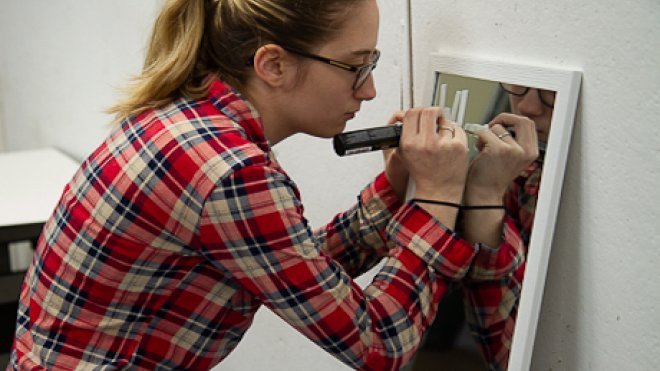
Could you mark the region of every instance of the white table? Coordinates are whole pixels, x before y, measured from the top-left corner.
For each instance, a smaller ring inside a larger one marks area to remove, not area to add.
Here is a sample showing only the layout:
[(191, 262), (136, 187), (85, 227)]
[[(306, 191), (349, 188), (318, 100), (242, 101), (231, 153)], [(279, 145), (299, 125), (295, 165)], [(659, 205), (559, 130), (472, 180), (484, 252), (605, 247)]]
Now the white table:
[[(46, 220), (50, 217), (65, 186), (71, 179), (80, 164), (56, 149), (32, 150), (0, 153), (0, 353), (6, 352), (12, 339), (17, 301), (24, 272), (15, 272), (10, 265), (9, 243), (20, 241), (36, 241)], [(29, 251), (28, 259), (33, 254)]]
[(64, 188), (79, 166), (77, 162), (56, 149), (47, 149), (0, 153), (0, 227), (42, 223), (49, 217)]

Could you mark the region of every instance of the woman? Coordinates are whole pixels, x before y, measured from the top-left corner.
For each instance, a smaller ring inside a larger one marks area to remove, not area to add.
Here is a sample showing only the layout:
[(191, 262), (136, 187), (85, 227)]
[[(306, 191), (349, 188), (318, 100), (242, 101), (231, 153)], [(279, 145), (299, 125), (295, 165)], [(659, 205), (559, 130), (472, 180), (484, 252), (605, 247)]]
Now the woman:
[[(296, 186), (276, 161), (270, 148), (296, 132), (328, 138), (341, 132), (363, 103), (376, 96), (371, 73), (377, 62), (378, 8), (375, 0), (168, 0), (156, 22), (143, 71), (125, 100), (114, 108), (120, 125), (86, 160), (67, 187), (41, 237), (21, 295), (17, 328), (10, 368), (69, 368), (208, 369), (226, 357), (241, 339), (262, 304), (344, 363), (356, 369), (398, 369), (411, 358), (449, 282), (461, 279), (470, 268), (478, 249), (452, 232), (464, 188), (468, 162), (465, 133), (444, 120), (437, 109), (414, 109), (395, 117), (404, 124), (400, 151), (388, 156), (385, 171), (360, 193), (357, 204), (315, 232), (307, 224)], [(351, 280), (384, 258), (386, 262), (372, 284), (363, 290)], [(402, 202), (408, 175), (416, 182), (416, 201)]]

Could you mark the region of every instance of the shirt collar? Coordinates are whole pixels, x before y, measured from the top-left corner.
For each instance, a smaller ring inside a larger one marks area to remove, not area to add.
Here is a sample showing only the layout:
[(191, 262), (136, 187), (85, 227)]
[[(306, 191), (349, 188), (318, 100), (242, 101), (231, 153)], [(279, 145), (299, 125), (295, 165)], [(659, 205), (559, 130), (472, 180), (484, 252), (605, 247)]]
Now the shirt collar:
[(223, 82), (217, 78), (213, 78), (209, 86), (208, 98), (213, 105), (236, 124), (243, 129), (248, 139), (266, 152), (270, 152), (270, 146), (265, 136), (262, 120), (259, 114), (254, 106), (242, 96), (240, 92), (228, 84)]

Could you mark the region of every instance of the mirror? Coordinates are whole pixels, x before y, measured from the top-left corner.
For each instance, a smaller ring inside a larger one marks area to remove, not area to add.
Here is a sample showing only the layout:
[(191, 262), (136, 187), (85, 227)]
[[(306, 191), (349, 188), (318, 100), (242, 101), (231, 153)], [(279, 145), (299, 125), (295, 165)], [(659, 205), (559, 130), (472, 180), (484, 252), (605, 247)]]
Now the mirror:
[[(581, 72), (433, 54), (430, 59), (430, 67), (426, 74), (429, 78), (423, 104), (443, 107), (444, 115), (468, 130), (475, 130), (475, 124), (486, 124), (500, 112), (511, 112), (527, 116), (537, 122), (540, 156), (516, 181), (519, 186), (513, 186), (505, 199), (508, 214), (513, 218), (527, 247), (526, 264), (514, 274), (522, 281), (522, 292), (513, 307), (516, 314), (510, 324), (513, 329), (513, 338), (508, 356), (508, 370), (529, 370), (551, 245), (561, 192), (564, 171), (574, 119), (581, 77)], [(461, 283), (441, 301), (435, 323), (428, 332), (416, 358), (407, 369), (411, 371), (432, 370), (486, 370), (475, 336), (470, 333), (465, 318), (471, 307), (463, 301), (468, 290)], [(472, 155), (476, 154), (473, 136), (469, 135)]]

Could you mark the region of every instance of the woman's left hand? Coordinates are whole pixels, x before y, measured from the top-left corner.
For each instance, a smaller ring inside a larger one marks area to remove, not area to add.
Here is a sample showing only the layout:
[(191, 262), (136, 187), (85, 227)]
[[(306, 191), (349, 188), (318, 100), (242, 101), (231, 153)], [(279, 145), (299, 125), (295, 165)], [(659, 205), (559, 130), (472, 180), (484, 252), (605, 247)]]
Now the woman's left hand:
[[(397, 148), (382, 151), (383, 152), (385, 167), (385, 174), (391, 186), (397, 195), (402, 203), (405, 199), (407, 188), (409, 172), (403, 163)], [(393, 125), (402, 121), (406, 111), (398, 111), (388, 121), (388, 125)]]
[(477, 133), (478, 137), (477, 146), (480, 153), (471, 161), (464, 197), (464, 203), (469, 205), (490, 204), (501, 204), (502, 198), (512, 181), (533, 161), (539, 156), (537, 134), (534, 121), (526, 117), (508, 113), (502, 113), (488, 124), (490, 130), (482, 130)]

